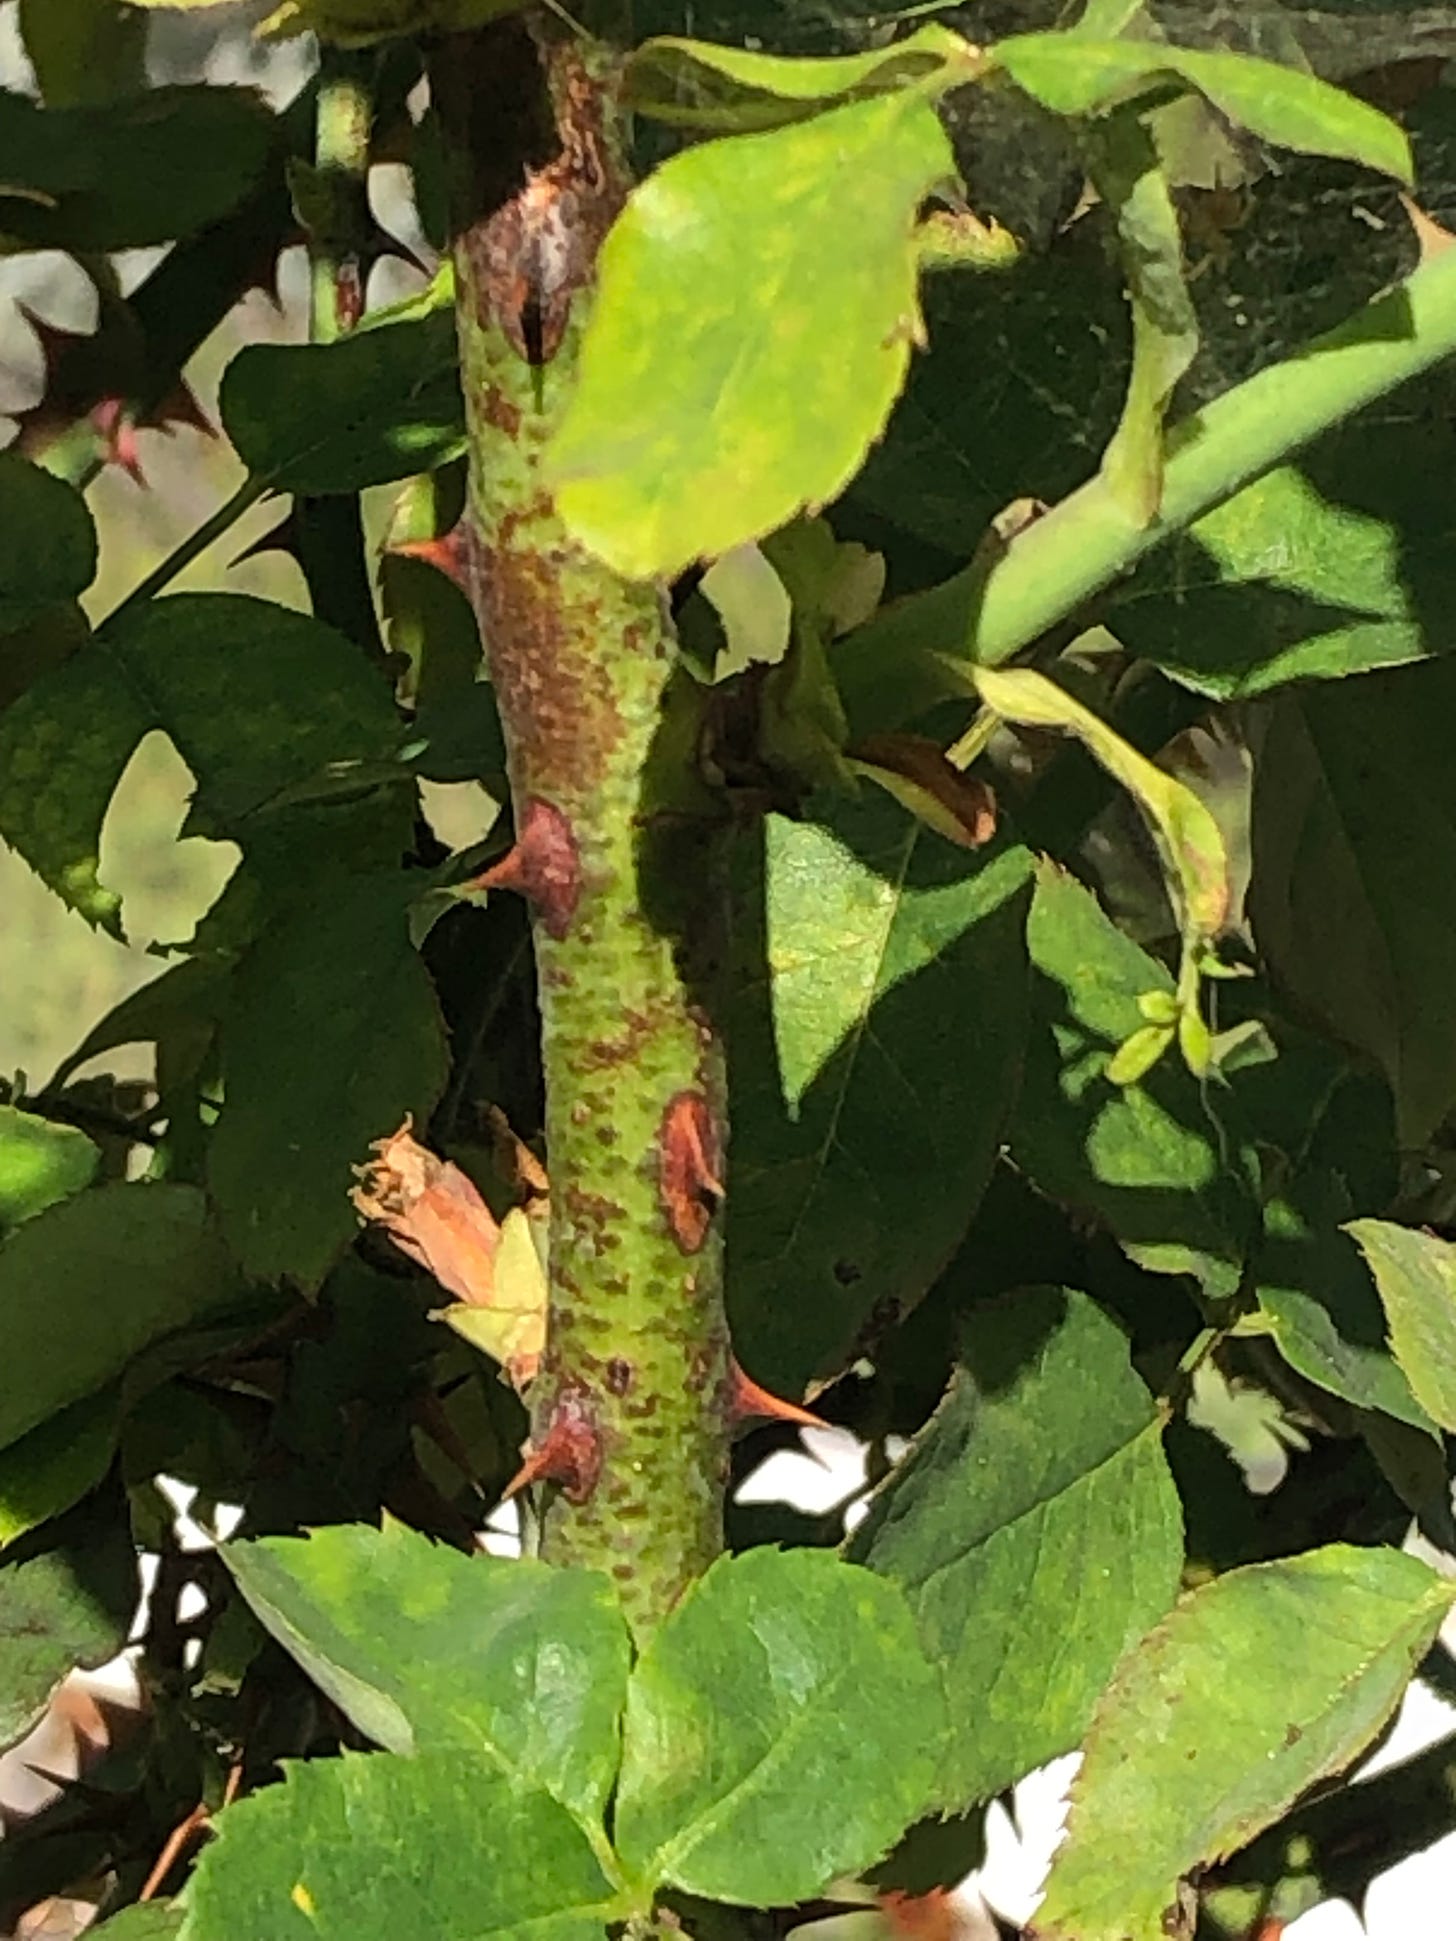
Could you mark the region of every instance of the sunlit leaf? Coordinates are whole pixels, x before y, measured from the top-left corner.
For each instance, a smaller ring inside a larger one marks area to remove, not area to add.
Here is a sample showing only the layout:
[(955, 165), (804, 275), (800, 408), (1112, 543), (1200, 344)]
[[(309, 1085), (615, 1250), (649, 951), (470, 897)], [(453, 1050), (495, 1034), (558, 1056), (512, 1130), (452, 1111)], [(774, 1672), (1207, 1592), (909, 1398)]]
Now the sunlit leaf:
[(1346, 1229), (1361, 1249), (1373, 1275), (1388, 1319), (1392, 1350), (1418, 1401), (1445, 1430), (1456, 1431), (1456, 1247), (1435, 1235), (1377, 1220), (1352, 1221)]

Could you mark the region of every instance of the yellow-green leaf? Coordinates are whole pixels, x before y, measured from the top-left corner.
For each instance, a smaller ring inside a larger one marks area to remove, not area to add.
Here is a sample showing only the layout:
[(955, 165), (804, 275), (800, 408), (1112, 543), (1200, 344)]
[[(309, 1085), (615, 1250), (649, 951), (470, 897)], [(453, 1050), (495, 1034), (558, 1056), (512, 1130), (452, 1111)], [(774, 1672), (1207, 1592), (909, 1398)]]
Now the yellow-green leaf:
[(832, 500), (854, 475), (898, 395), (922, 328), (917, 289), (916, 213), (925, 193), (955, 174), (949, 143), (932, 109), (918, 96), (902, 93), (848, 104), (791, 127), (704, 144), (673, 159), (635, 191), (601, 252), (599, 294), (582, 349), (580, 380), (549, 453), (561, 513), (577, 537), (628, 578), (672, 576), (697, 557), (713, 557), (777, 529), (802, 508)]

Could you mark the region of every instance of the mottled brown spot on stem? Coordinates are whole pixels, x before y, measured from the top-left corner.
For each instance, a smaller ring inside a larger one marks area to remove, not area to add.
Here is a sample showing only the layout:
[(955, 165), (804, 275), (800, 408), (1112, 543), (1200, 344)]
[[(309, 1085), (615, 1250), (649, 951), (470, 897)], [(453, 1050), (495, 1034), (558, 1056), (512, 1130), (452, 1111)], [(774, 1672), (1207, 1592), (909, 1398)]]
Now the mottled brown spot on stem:
[(586, 1389), (570, 1384), (559, 1390), (552, 1404), (544, 1435), (527, 1447), (522, 1466), (504, 1492), (506, 1498), (538, 1480), (557, 1483), (570, 1502), (581, 1504), (590, 1498), (599, 1480), (602, 1463), (601, 1437)]

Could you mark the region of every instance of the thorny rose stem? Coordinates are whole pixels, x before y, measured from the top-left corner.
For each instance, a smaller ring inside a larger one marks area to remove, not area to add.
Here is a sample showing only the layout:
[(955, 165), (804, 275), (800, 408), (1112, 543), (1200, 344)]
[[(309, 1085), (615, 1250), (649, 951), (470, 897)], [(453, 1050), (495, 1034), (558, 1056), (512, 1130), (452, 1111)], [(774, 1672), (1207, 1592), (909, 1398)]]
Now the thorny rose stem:
[(507, 741), (518, 844), (490, 880), (530, 898), (542, 1018), (551, 1201), (549, 1346), (531, 1395), (532, 1439), (527, 1468), (542, 1481), (544, 1556), (609, 1572), (639, 1633), (661, 1616), (722, 1549), (722, 1504), (736, 1391), (722, 1301), (723, 1059), (710, 1008), (720, 930), (722, 820), (696, 776), (697, 713), (658, 586), (623, 581), (568, 537), (540, 475), (541, 457), (573, 378), (598, 249), (628, 190), (608, 62), (551, 22), (517, 16), (445, 43), (433, 72), (453, 175), (458, 321), (470, 452), (468, 500), (455, 554), (478, 616)]

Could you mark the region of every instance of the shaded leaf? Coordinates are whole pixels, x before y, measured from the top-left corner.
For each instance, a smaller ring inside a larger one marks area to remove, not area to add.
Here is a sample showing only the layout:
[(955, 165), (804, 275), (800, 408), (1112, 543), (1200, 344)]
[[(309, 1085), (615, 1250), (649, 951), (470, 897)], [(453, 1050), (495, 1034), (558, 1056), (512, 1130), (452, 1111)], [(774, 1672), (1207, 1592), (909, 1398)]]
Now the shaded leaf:
[(941, 1694), (900, 1593), (881, 1579), (822, 1552), (759, 1549), (714, 1564), (651, 1636), (629, 1684), (615, 1839), (623, 1861), (644, 1888), (663, 1882), (712, 1899), (768, 1907), (809, 1898), (839, 1875), (857, 1873), (880, 1856), (927, 1804), (941, 1727)]
[(42, 98), (48, 107), (67, 107), (109, 100), (138, 91), (145, 83), (145, 24), (140, 15), (116, 0), (20, 0), (19, 15), (21, 34)]
[(73, 1127), (59, 1124), (9, 1105), (0, 1105), (0, 1227), (15, 1225), (85, 1187), (93, 1177), (100, 1160), (100, 1151), (86, 1135)]
[(783, 1394), (799, 1390), (817, 1371), (840, 1366), (869, 1315), (915, 1304), (958, 1245), (985, 1186), (1018, 1083), (1024, 1025), (1027, 852), (1015, 848), (969, 853), (917, 828), (892, 803), (867, 794), (862, 802), (835, 801), (825, 823), (770, 817), (765, 826), (762, 931), (756, 927), (752, 883), (742, 884), (730, 1029), (735, 1116), (728, 1240), (728, 1297), (739, 1355), (754, 1375)]
[(991, 51), (991, 60), (1042, 105), (1062, 115), (1100, 115), (1121, 104), (1180, 83), (1199, 92), (1225, 117), (1273, 145), (1360, 163), (1409, 183), (1412, 173), (1408, 141), (1399, 126), (1376, 109), (1304, 71), (1234, 53), (1195, 51), (1158, 41), (1133, 39), (1100, 41), (1058, 33), (1036, 33), (1001, 40)]
[(1017, 1162), (1043, 1191), (1067, 1205), (1098, 1213), (1137, 1264), (1164, 1273), (1193, 1273), (1211, 1295), (1233, 1294), (1256, 1226), (1257, 1210), (1248, 1187), (1225, 1163), (1222, 1132), (1198, 1083), (1181, 1064), (1164, 1059), (1141, 1081), (1115, 1085), (1108, 1070), (1117, 1048), (1146, 1026), (1139, 1000), (1154, 990), (1172, 997), (1175, 985), (1163, 965), (1118, 930), (1087, 890), (1051, 865), (1042, 866), (1026, 934), (1033, 964), (1032, 1018), (1022, 1090), (1010, 1141)]
[(157, 727), (166, 731), (198, 782), (197, 798), (185, 833), (244, 835), (239, 823), (287, 787), (331, 770), (339, 788), (362, 763), (387, 760), (396, 747), (399, 730), (388, 683), (343, 636), (311, 619), (264, 601), (233, 594), (181, 594), (123, 613), (82, 650), (36, 682), (0, 719), (0, 833), (73, 908), (119, 935), (119, 898), (98, 882), (100, 826), (116, 784), (142, 735)]
[(626, 87), (629, 104), (654, 119), (695, 128), (739, 131), (772, 127), (816, 113), (837, 103), (927, 83), (948, 85), (973, 76), (979, 56), (960, 36), (933, 22), (888, 46), (829, 58), (795, 58), (670, 36), (651, 39), (636, 50), (628, 64)]
[(123, 249), (175, 241), (225, 216), (247, 197), (264, 170), (272, 149), (274, 118), (253, 90), (230, 86), (157, 87), (118, 103), (98, 107), (44, 108), (16, 92), (0, 94), (0, 247), (86, 251)]
[(224, 1558), (255, 1614), (357, 1726), (392, 1753), (471, 1749), (514, 1781), (543, 1788), (579, 1817), (600, 1822), (617, 1768), (619, 1725), (629, 1662), (628, 1634), (609, 1582), (589, 1572), (554, 1568), (534, 1560), (461, 1555), (390, 1521), (381, 1532), (365, 1526), (324, 1527), (307, 1539), (268, 1538), (226, 1548)]
[[(23, 1223), (0, 1247), (0, 1362), (7, 1374), (0, 1396), (0, 1446), (11, 1443), (68, 1404), (107, 1385), (152, 1341), (236, 1302), (237, 1282), (200, 1190), (179, 1184), (115, 1183), (78, 1194)], [(56, 1341), (65, 1341), (65, 1355), (56, 1353)]]
[(0, 1549), (73, 1506), (103, 1479), (115, 1455), (119, 1425), (120, 1389), (83, 1396), (0, 1450)]
[(1235, 1570), (1184, 1598), (1164, 1624), (1127, 1655), (1094, 1720), (1074, 1794), (1066, 1844), (1059, 1850), (1035, 1925), (1038, 1935), (1078, 1941), (1166, 1941), (1182, 1876), (1231, 1852), (1281, 1815), (1315, 1781), (1342, 1770), (1367, 1746), (1389, 1716), (1452, 1603), (1453, 1589), (1419, 1561), (1397, 1552), (1335, 1545), (1290, 1559)]
[(231, 440), (253, 476), (280, 492), (307, 494), (349, 493), (439, 467), (463, 449), (464, 431), (453, 313), (448, 309), (353, 333), (327, 345), (247, 345), (227, 365), (219, 395), (220, 416)]
[(16, 1742), (34, 1725), (55, 1686), (76, 1666), (92, 1668), (112, 1658), (125, 1641), (139, 1589), (136, 1560), (127, 1530), (112, 1510), (105, 1520), (71, 1520), (51, 1548), (24, 1547), (26, 1552), (0, 1566), (0, 1748)]
[(1254, 868), (1248, 904), (1257, 942), (1275, 984), (1334, 1039), (1370, 1056), (1385, 1074), (1395, 1095), (1398, 1139), (1405, 1148), (1419, 1148), (1456, 1101), (1456, 1037), (1448, 1027), (1447, 1004), (1456, 973), (1456, 924), (1444, 894), (1456, 877), (1456, 771), (1450, 762), (1446, 724), (1456, 706), (1456, 664), (1432, 663), (1350, 683), (1291, 692), (1272, 702), (1257, 743), (1252, 820)]
[[(949, 145), (932, 109), (916, 96), (900, 94), (850, 104), (789, 128), (705, 144), (672, 159), (635, 191), (601, 251), (599, 288), (583, 347), (580, 379), (549, 453), (561, 513), (578, 538), (628, 577), (671, 576), (695, 558), (719, 555), (836, 496), (857, 470), (900, 390), (920, 328), (914, 226), (919, 203), (931, 188), (955, 174)], [(852, 199), (843, 194), (847, 175), (861, 183)], [(830, 331), (836, 355), (822, 355)]]
[(1162, 1423), (1146, 1389), (1132, 1369), (1123, 1332), (1082, 1293), (1027, 1288), (975, 1309), (949, 1393), (907, 1457), (892, 1472), (847, 1546), (847, 1555), (890, 1577), (905, 1591), (927, 1652), (944, 1676), (950, 1730), (936, 1804), (955, 1812), (1000, 1792), (1032, 1768), (1076, 1745), (1121, 1653), (1167, 1611), (1176, 1592), (1183, 1559), (1180, 1505), (1161, 1447)]
[(289, 1767), (285, 1781), (232, 1806), (220, 1816), (190, 1884), (183, 1934), (190, 1941), (239, 1941), (240, 1935), (267, 1935), (271, 1941), (398, 1941), (404, 1936), (436, 1931), (458, 1941), (600, 1941), (612, 1893), (582, 1832), (562, 1807), (543, 1792), (521, 1789), (475, 1754), (441, 1751), (410, 1759), (353, 1755)]
[(442, 1092), (448, 1068), (442, 1021), (431, 980), (409, 936), (407, 902), (415, 886), (400, 872), (341, 880), (321, 905), (309, 900), (264, 931), (234, 976), (221, 1039), (225, 1100), (208, 1152), (208, 1181), (227, 1236), (247, 1274), (266, 1281), (288, 1276), (315, 1288), (352, 1238), (358, 1222), (349, 1197), (356, 1166), (365, 1163), (371, 1142), (410, 1116), (423, 1123)]
[(73, 602), (90, 584), (96, 570), (97, 542), (94, 524), (84, 498), (70, 485), (12, 451), (0, 452), (0, 595), (0, 631), (8, 632), (59, 604)]
[(1355, 1240), (1369, 1265), (1388, 1319), (1392, 1350), (1419, 1403), (1445, 1430), (1456, 1431), (1456, 1246), (1433, 1235), (1373, 1219), (1351, 1221), (1344, 1230)]

